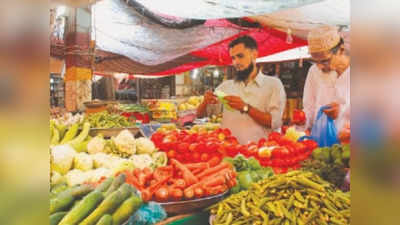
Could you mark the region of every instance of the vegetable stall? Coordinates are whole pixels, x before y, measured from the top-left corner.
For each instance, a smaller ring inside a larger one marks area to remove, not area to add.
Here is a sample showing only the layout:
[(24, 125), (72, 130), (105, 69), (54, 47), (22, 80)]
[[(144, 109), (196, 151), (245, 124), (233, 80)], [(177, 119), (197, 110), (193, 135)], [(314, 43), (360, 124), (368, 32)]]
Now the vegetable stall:
[[(279, 131), (274, 131), (255, 141), (240, 143), (230, 130), (221, 126), (224, 110), (233, 111), (224, 98), (225, 92), (213, 91), (220, 103), (203, 118), (197, 118), (196, 111), (204, 99), (202, 95), (210, 86), (213, 90), (222, 79), (232, 79), (231, 60), (226, 49), (233, 38), (244, 34), (254, 37), (259, 45), (259, 57), (308, 45), (304, 36), (304, 27), (300, 27), (291, 17), (286, 28), (280, 22), (290, 15), (301, 21), (310, 21), (316, 18), (297, 18), (305, 12), (321, 12), (325, 10), (306, 10), (296, 3), (270, 2), (273, 6), (265, 4), (249, 4), (242, 0), (236, 0), (247, 7), (241, 10), (227, 5), (212, 4), (199, 8), (197, 14), (188, 8), (186, 15), (158, 8), (158, 4), (147, 5), (142, 1), (103, 0), (90, 2), (91, 7), (81, 8), (67, 7), (75, 18), (58, 18), (57, 23), (67, 22), (69, 41), (59, 40), (51, 49), (61, 48), (58, 57), (65, 57), (65, 110), (52, 110), (49, 123), (50, 187), (49, 221), (51, 225), (165, 225), (170, 224), (251, 225), (320, 225), (331, 224), (346, 225), (351, 223), (350, 210), (350, 128), (347, 141), (328, 146), (322, 146), (296, 125), (305, 123), (305, 115), (300, 106), (288, 107), (290, 118)], [(219, 70), (205, 75), (204, 86), (194, 88), (183, 98), (177, 99), (178, 88), (183, 93), (188, 80), (189, 86), (194, 86), (200, 75), (197, 69), (208, 65), (219, 66)], [(128, 97), (136, 93), (137, 101), (124, 101), (113, 98), (117, 82), (119, 95)], [(89, 45), (82, 45), (81, 37), (94, 38)], [(173, 75), (186, 73), (179, 84)], [(283, 14), (270, 8), (293, 10)], [(122, 73), (127, 81), (115, 82)], [(330, 20), (311, 22), (310, 27)], [(341, 10), (342, 7), (323, 7)], [(162, 83), (155, 80), (167, 77)], [(242, 18), (233, 18), (235, 12)], [(134, 80), (136, 86), (127, 85)], [(297, 68), (303, 67), (301, 59)], [(335, 12), (325, 15), (341, 15)], [(188, 17), (193, 13), (197, 18)]]

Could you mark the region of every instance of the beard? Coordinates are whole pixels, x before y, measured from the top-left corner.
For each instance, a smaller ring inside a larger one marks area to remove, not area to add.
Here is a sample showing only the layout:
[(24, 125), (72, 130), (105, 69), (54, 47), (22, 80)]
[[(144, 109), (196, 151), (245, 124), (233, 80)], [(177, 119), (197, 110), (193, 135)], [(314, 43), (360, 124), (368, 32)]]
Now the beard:
[(235, 68), (236, 74), (236, 79), (234, 80), (239, 81), (243, 81), (243, 82), (247, 80), (254, 68), (254, 64), (252, 62), (246, 69), (242, 70), (236, 70)]

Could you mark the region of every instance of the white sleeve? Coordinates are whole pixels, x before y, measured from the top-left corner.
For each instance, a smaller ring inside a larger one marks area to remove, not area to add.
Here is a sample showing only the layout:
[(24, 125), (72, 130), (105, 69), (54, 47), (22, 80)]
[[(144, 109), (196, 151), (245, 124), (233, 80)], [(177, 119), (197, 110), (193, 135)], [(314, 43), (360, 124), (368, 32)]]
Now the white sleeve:
[(315, 74), (315, 68), (311, 67), (308, 72), (304, 88), (303, 97), (303, 111), (305, 112), (306, 118), (306, 126), (305, 124), (306, 129), (311, 128), (312, 128), (313, 122), (314, 122), (316, 98), (315, 100), (315, 82), (314, 78)]
[(269, 103), (267, 104), (268, 106), (266, 110), (268, 112), (271, 114), (271, 129), (274, 130), (279, 130), (282, 126), (282, 118), (283, 114), (286, 104), (286, 95), (282, 82), (278, 79), (276, 79), (276, 82), (273, 88), (273, 89)]

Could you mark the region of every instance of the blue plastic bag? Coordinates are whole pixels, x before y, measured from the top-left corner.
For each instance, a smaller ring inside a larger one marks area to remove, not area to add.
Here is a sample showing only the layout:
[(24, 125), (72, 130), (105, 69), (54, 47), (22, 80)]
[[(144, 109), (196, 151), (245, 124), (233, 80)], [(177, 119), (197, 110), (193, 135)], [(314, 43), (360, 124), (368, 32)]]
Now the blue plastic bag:
[(318, 114), (311, 131), (311, 135), (312, 139), (316, 141), (318, 143), (319, 147), (330, 147), (335, 144), (339, 144), (338, 133), (333, 119), (327, 116), (323, 111), (324, 110), (329, 108), (329, 106), (322, 106), (319, 111)]
[(163, 209), (161, 205), (155, 202), (148, 202), (147, 204), (143, 204), (129, 220), (128, 225), (150, 225), (155, 224), (163, 220), (167, 217), (167, 215), (164, 209)]

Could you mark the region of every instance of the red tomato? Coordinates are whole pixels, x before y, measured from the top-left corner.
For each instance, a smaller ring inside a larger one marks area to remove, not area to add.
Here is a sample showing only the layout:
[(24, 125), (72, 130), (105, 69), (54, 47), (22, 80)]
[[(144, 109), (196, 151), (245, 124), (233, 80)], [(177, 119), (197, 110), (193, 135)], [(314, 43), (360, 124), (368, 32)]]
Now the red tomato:
[(296, 142), (294, 146), (295, 146), (295, 148), (296, 154), (300, 154), (305, 152), (306, 150), (306, 145), (304, 143), (300, 142)]
[(226, 137), (233, 135), (231, 133), (231, 132), (228, 128), (224, 128), (222, 131), (223, 135), (224, 133)]
[(289, 127), (285, 125), (281, 127), (281, 130), (282, 134), (286, 134), (286, 131), (288, 128)]
[(213, 153), (218, 151), (219, 145), (215, 142), (207, 142), (206, 145), (206, 152), (209, 153)]
[(227, 146), (226, 145), (226, 150), (227, 154), (229, 157), (233, 157), (237, 155), (239, 151), (238, 147), (239, 146), (235, 144), (231, 144)]
[(284, 136), (282, 137), (280, 137), (282, 138), (278, 141), (279, 145), (284, 146), (290, 145), (294, 143), (292, 140)]
[(190, 144), (188, 149), (189, 149), (190, 152), (195, 152), (196, 148), (198, 144), (197, 143), (193, 143), (191, 144)]
[(280, 138), (281, 138), (281, 134), (277, 132), (271, 132), (268, 136), (268, 141), (274, 141), (279, 142)]
[(188, 152), (183, 154), (184, 156), (183, 162), (192, 162), (193, 161), (193, 157), (191, 153)]
[(170, 159), (172, 159), (176, 157), (176, 152), (174, 150), (170, 150), (169, 152), (168, 150), (167, 157)]
[(183, 143), (179, 143), (178, 146), (177, 150), (179, 153), (183, 153), (188, 151), (189, 149), (189, 144), (184, 142)]
[(205, 153), (202, 153), (200, 159), (202, 162), (205, 162), (209, 160), (210, 159), (209, 154)]
[(264, 146), (265, 142), (266, 144), (266, 139), (265, 138), (261, 138), (258, 142), (258, 146), (259, 148), (263, 146)]
[(201, 153), (206, 151), (206, 145), (203, 143), (198, 143), (195, 149), (196, 152)]
[(196, 162), (200, 162), (201, 160), (201, 154), (198, 152), (194, 152), (193, 155), (193, 161)]
[(306, 120), (306, 116), (304, 112), (304, 111), (298, 109), (294, 109), (293, 113), (292, 122), (292, 123), (297, 124), (303, 124)]
[(233, 144), (239, 144), (239, 142), (238, 142), (236, 137), (230, 136), (228, 137), (227, 138), (226, 136), (225, 141), (227, 141)]
[(318, 147), (318, 145), (315, 141), (311, 140), (305, 140), (300, 143), (303, 143), (306, 147), (307, 151), (311, 151)]
[(217, 152), (224, 156), (227, 156), (227, 152), (226, 148), (222, 145), (221, 144), (217, 150)]

